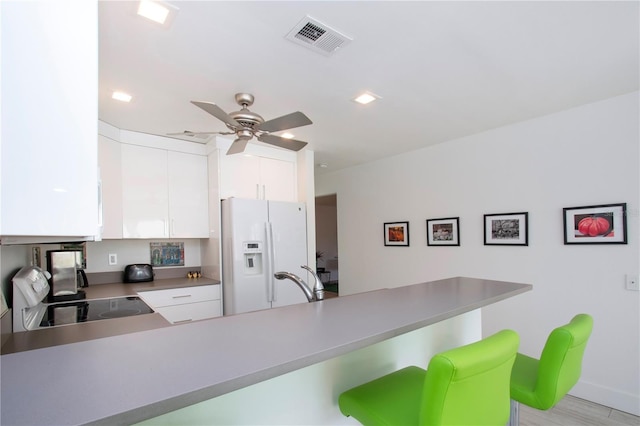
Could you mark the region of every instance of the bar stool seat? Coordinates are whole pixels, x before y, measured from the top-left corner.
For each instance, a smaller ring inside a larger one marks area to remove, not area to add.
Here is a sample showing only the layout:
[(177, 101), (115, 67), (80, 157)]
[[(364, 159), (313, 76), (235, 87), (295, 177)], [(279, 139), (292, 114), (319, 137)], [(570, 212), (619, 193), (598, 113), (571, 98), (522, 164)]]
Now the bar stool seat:
[(519, 342), (519, 336), (512, 330), (503, 330), (485, 339), (435, 355), (430, 361), (426, 371), (416, 366), (407, 367), (341, 393), (338, 401), (341, 412), (346, 416), (352, 416), (364, 425), (505, 425), (509, 419), (509, 381)]
[(583, 357), (587, 343), (593, 329), (593, 320), (591, 316), (586, 314), (578, 314), (567, 324), (553, 330), (548, 337), (539, 359), (518, 353), (512, 370), (510, 390), (512, 400), (540, 410), (548, 410), (557, 404), (579, 380), (581, 374)]

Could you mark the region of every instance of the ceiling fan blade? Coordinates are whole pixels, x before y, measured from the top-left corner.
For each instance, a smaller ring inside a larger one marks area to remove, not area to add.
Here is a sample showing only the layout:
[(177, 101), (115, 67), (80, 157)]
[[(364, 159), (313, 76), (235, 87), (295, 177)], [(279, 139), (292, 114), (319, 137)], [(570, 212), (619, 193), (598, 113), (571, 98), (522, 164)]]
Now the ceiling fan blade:
[(282, 130), (290, 129), (307, 125), (312, 124), (312, 122), (306, 115), (298, 111), (293, 113), (270, 120), (266, 121), (258, 126), (257, 125), (257, 130), (268, 132), (276, 132)]
[(251, 138), (237, 138), (232, 144), (226, 153), (226, 155), (230, 155), (240, 153), (244, 151), (247, 144), (250, 139)]
[(239, 123), (219, 107), (215, 104), (211, 102), (197, 101), (191, 101), (191, 103), (199, 107), (210, 114), (227, 124), (236, 127), (242, 127)]
[(283, 148), (295, 151), (299, 151), (307, 145), (307, 142), (299, 141), (299, 140), (283, 138), (278, 136), (272, 135), (264, 134), (258, 137), (259, 141)]
[(236, 134), (233, 132), (197, 132), (185, 130), (186, 131), (173, 133), (168, 133), (165, 135), (169, 135), (192, 136), (203, 135), (220, 134), (225, 135)]

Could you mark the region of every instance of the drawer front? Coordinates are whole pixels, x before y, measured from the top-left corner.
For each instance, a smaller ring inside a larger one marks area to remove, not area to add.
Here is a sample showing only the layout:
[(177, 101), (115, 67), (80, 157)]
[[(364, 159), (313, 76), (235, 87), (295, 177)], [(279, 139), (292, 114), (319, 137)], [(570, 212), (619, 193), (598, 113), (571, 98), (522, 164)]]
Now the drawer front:
[(173, 324), (175, 324), (200, 320), (221, 316), (221, 304), (220, 300), (211, 300), (209, 301), (193, 303), (162, 307), (157, 309), (157, 312), (161, 314), (166, 319)]
[(207, 286), (187, 287), (162, 290), (144, 291), (138, 292), (138, 295), (155, 310), (160, 307), (187, 304), (212, 300), (220, 300), (220, 285), (205, 285)]

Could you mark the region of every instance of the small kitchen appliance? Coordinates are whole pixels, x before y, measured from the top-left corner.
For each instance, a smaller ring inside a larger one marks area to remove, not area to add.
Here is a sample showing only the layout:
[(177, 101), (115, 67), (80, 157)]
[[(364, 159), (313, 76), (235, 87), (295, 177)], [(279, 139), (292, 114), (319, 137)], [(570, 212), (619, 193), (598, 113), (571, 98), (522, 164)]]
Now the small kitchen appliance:
[(154, 280), (154, 275), (152, 265), (148, 264), (130, 264), (125, 267), (124, 271), (123, 282), (128, 283), (150, 282)]
[(24, 266), (13, 278), (13, 331), (24, 331), (33, 328), (38, 319), (38, 306), (43, 306), (41, 301), (46, 298), (50, 290), (48, 279), (51, 275), (37, 266)]
[[(87, 285), (86, 275), (79, 260), (82, 252), (73, 250), (50, 250), (46, 252), (47, 262), (47, 270), (51, 274), (50, 283), (50, 291), (48, 301), (52, 303), (59, 302), (86, 299), (86, 293), (78, 288)], [(79, 276), (82, 280), (79, 286)]]

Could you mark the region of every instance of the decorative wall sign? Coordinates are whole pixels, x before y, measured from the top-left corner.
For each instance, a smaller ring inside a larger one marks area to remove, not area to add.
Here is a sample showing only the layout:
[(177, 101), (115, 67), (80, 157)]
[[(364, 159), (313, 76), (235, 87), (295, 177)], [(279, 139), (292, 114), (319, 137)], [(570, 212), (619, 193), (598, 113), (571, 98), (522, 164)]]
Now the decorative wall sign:
[(384, 246), (402, 246), (409, 247), (409, 222), (392, 222), (390, 223), (384, 223)]
[(452, 217), (454, 218), (426, 219), (427, 231), (427, 246), (460, 246), (459, 221), (459, 217)]
[(177, 266), (184, 266), (184, 243), (182, 242), (177, 243), (159, 242), (152, 242), (150, 245), (150, 257), (152, 266), (156, 267)]
[(490, 214), (484, 215), (484, 245), (507, 245), (528, 246), (528, 212), (522, 212), (520, 213)]
[(626, 203), (589, 206), (563, 208), (564, 234), (564, 244), (627, 244), (626, 213)]

